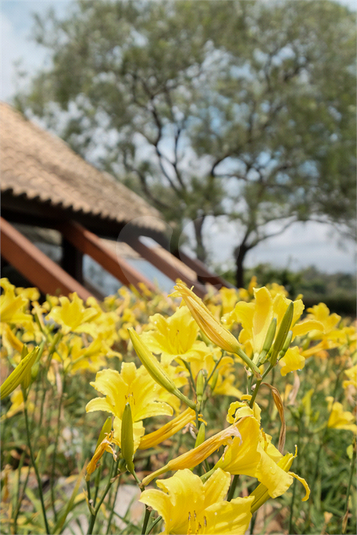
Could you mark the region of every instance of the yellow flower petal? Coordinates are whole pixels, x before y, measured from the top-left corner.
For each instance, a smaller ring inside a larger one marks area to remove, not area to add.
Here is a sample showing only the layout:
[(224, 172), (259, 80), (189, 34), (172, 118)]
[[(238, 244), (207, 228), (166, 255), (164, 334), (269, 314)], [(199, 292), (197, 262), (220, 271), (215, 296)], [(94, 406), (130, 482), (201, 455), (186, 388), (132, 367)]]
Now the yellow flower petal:
[(305, 359), (300, 352), (298, 346), (293, 347), (288, 349), (283, 358), (279, 362), (280, 366), (282, 366), (281, 370), (281, 375), (284, 376), (289, 372), (303, 369), (305, 365)]

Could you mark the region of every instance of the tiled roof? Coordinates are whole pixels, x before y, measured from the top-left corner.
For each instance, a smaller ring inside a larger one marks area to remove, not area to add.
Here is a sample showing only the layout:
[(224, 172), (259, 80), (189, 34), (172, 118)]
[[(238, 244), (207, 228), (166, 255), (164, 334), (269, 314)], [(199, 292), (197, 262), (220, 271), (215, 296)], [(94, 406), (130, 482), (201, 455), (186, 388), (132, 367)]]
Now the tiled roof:
[(21, 114), (5, 103), (0, 103), (1, 133), (0, 155), (1, 192), (10, 192), (15, 197), (19, 196), (45, 203), (57, 208), (70, 209), (75, 212), (123, 223), (131, 221), (141, 227), (162, 232), (166, 229), (158, 211), (147, 204), (143, 199), (120, 183), (107, 173), (101, 172), (78, 156), (63, 140), (50, 134), (24, 118)]

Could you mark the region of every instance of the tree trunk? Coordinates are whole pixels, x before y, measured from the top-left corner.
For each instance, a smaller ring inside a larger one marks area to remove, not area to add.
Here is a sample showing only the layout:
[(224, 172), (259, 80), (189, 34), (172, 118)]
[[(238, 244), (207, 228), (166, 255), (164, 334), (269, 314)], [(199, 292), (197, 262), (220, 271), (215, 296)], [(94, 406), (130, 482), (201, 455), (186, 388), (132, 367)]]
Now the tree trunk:
[(236, 284), (237, 288), (243, 288), (244, 286), (244, 260), (245, 256), (249, 249), (243, 242), (241, 245), (237, 247), (236, 251)]
[(203, 262), (205, 262), (206, 258), (206, 251), (203, 242), (203, 235), (202, 231), (204, 222), (205, 220), (205, 216), (201, 216), (201, 217), (196, 218), (193, 223), (194, 223), (195, 236), (196, 240), (196, 255), (199, 260)]

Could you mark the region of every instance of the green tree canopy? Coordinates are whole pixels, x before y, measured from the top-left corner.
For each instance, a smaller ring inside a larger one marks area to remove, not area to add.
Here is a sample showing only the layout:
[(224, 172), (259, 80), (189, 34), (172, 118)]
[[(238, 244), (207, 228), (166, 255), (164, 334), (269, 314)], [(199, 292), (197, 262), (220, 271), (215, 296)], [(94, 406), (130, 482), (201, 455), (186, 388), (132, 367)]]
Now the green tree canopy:
[[(194, 221), (198, 258), (205, 259), (203, 228), (208, 216), (224, 216), (239, 223), (237, 235), (237, 283), (242, 286), (244, 257), (249, 250), (296, 221), (321, 220), (352, 230), (355, 210), (355, 20), (348, 8), (329, 0), (292, 0), (267, 2), (256, 0), (201, 1), (77, 0), (63, 20), (54, 16), (36, 17), (35, 39), (50, 50), (51, 64), (32, 78), (30, 90), (16, 97), (17, 104), (24, 111), (40, 116), (78, 152), (113, 174), (147, 198), (179, 231), (186, 219)], [(272, 232), (270, 222), (276, 223)]]

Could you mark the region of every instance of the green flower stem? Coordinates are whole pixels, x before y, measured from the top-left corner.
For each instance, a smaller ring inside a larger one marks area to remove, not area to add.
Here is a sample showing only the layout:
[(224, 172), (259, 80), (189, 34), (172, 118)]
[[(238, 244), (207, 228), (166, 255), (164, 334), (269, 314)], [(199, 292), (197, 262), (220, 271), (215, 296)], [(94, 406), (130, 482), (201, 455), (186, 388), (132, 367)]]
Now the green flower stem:
[(153, 528), (162, 520), (162, 516), (157, 516), (159, 517), (155, 519), (146, 533), (146, 535), (149, 535)]
[(42, 376), (42, 388), (43, 390), (40, 408), (39, 427), (38, 425), (39, 432), (41, 427), (43, 418), (43, 413), (44, 405), (46, 394), (48, 390), (45, 386), (45, 382), (47, 373), (50, 365), (52, 356), (56, 349), (57, 344), (59, 343), (62, 338), (62, 333), (57, 333), (54, 337), (50, 347), (49, 351), (44, 368)]
[(262, 379), (260, 380), (258, 380), (256, 384), (250, 401), (249, 404), (249, 405), (252, 409), (258, 392), (261, 384), (262, 383)]
[(87, 492), (89, 504), (91, 501), (91, 493), (90, 484), (90, 480), (87, 480), (86, 482), (87, 488)]
[[(295, 478), (294, 479), (293, 486), (293, 490), (290, 508), (289, 527), (288, 533), (293, 533), (293, 522), (294, 506), (296, 494), (296, 484), (297, 482)], [(298, 452), (300, 451), (301, 437), (303, 424), (301, 416), (300, 417), (298, 424), (297, 450)], [(298, 455), (297, 462), (297, 473), (299, 473), (299, 461), (300, 457)]]
[[(320, 441), (316, 456), (316, 461), (314, 475), (310, 485), (310, 490), (311, 496), (314, 496), (315, 485), (318, 478), (320, 465), (321, 455), (322, 448), (325, 443), (326, 436), (328, 431), (328, 427), (326, 423), (326, 425)], [(335, 401), (339, 384), (340, 377), (344, 372), (346, 368), (342, 368), (337, 375), (333, 395), (333, 401)], [(311, 517), (311, 509), (312, 501), (310, 498), (308, 506), (308, 512), (303, 530), (305, 533), (310, 523)], [(327, 419), (327, 423), (333, 409), (332, 407)]]
[(245, 353), (242, 349), (238, 349), (236, 352), (236, 353), (247, 365), (258, 379), (261, 378), (260, 372), (258, 367), (257, 366)]
[(97, 470), (95, 481), (95, 487), (93, 501), (93, 508), (94, 506), (95, 508), (97, 499), (99, 488), (102, 472), (102, 463)]
[(25, 449), (21, 455), (20, 462), (18, 468), (17, 494), (17, 499), (16, 506), (13, 517), (13, 532), (17, 534), (17, 520), (20, 510), (26, 487), (28, 482), (30, 471), (30, 467), (28, 468), (27, 475), (22, 489), (20, 492), (21, 484), (21, 470), (23, 466), (24, 460), (26, 453)]
[(221, 361), (224, 355), (224, 351), (222, 351), (221, 357), (218, 359), (212, 371), (208, 377), (206, 378), (203, 391), (204, 393), (209, 382), (213, 376)]
[(115, 511), (114, 510), (116, 502), (118, 492), (121, 481), (121, 474), (118, 478), (117, 485), (114, 494), (114, 496), (109, 517), (107, 526), (106, 535), (108, 535), (110, 530), (111, 524), (114, 514)]
[(141, 533), (144, 535), (146, 534), (146, 532), (150, 517), (151, 513), (151, 509), (146, 505), (145, 506), (145, 514), (142, 528)]
[(227, 501), (229, 502), (233, 499), (236, 488), (238, 483), (239, 477), (239, 475), (237, 474), (233, 476), (233, 478), (227, 497)]
[(274, 367), (270, 363), (268, 367), (265, 371), (261, 377), (261, 379), (258, 379), (255, 385), (255, 389), (254, 389), (253, 393), (252, 393), (252, 389), (250, 385), (250, 394), (251, 392), (252, 394), (252, 397), (249, 404), (249, 406), (252, 408), (257, 395), (261, 384), (263, 380)]
[[(356, 460), (356, 441), (354, 441), (353, 448), (353, 452), (351, 461), (350, 472), (347, 490), (346, 497), (345, 509), (344, 514), (342, 520), (342, 533), (343, 535), (346, 531), (347, 527), (347, 521), (345, 521), (346, 516), (348, 511), (348, 505), (352, 482), (353, 476)], [(346, 522), (345, 524), (343, 523)]]
[(65, 388), (65, 378), (66, 380), (65, 372), (63, 372), (63, 378), (61, 395), (60, 396), (58, 408), (57, 423), (54, 450), (52, 459), (52, 463), (50, 479), (51, 498), (52, 506), (55, 522), (57, 522), (57, 514), (55, 506), (54, 480), (55, 478), (55, 466), (57, 454), (58, 443), (61, 425), (61, 414)]
[(250, 525), (250, 535), (253, 535), (254, 531), (254, 529), (257, 517), (257, 512), (253, 514), (252, 517)]
[(42, 483), (36, 462), (35, 461), (34, 455), (32, 447), (30, 438), (29, 421), (27, 409), (26, 405), (27, 399), (26, 393), (23, 389), (24, 402), (25, 400), (24, 407), (25, 424), (26, 430), (26, 434), (27, 442), (30, 453), (31, 462), (34, 468), (37, 481), (43, 517), (44, 522), (46, 531), (46, 534), (49, 534), (50, 532), (48, 523), (46, 513), (42, 488)]
[(119, 462), (119, 458), (115, 463), (114, 458), (112, 462), (112, 467), (110, 472), (107, 484), (102, 496), (98, 503), (98, 504), (95, 508), (93, 514), (91, 511), (91, 514), (87, 535), (91, 535), (93, 532), (93, 530), (98, 512), (112, 484), (112, 478), (116, 473), (118, 469)]

